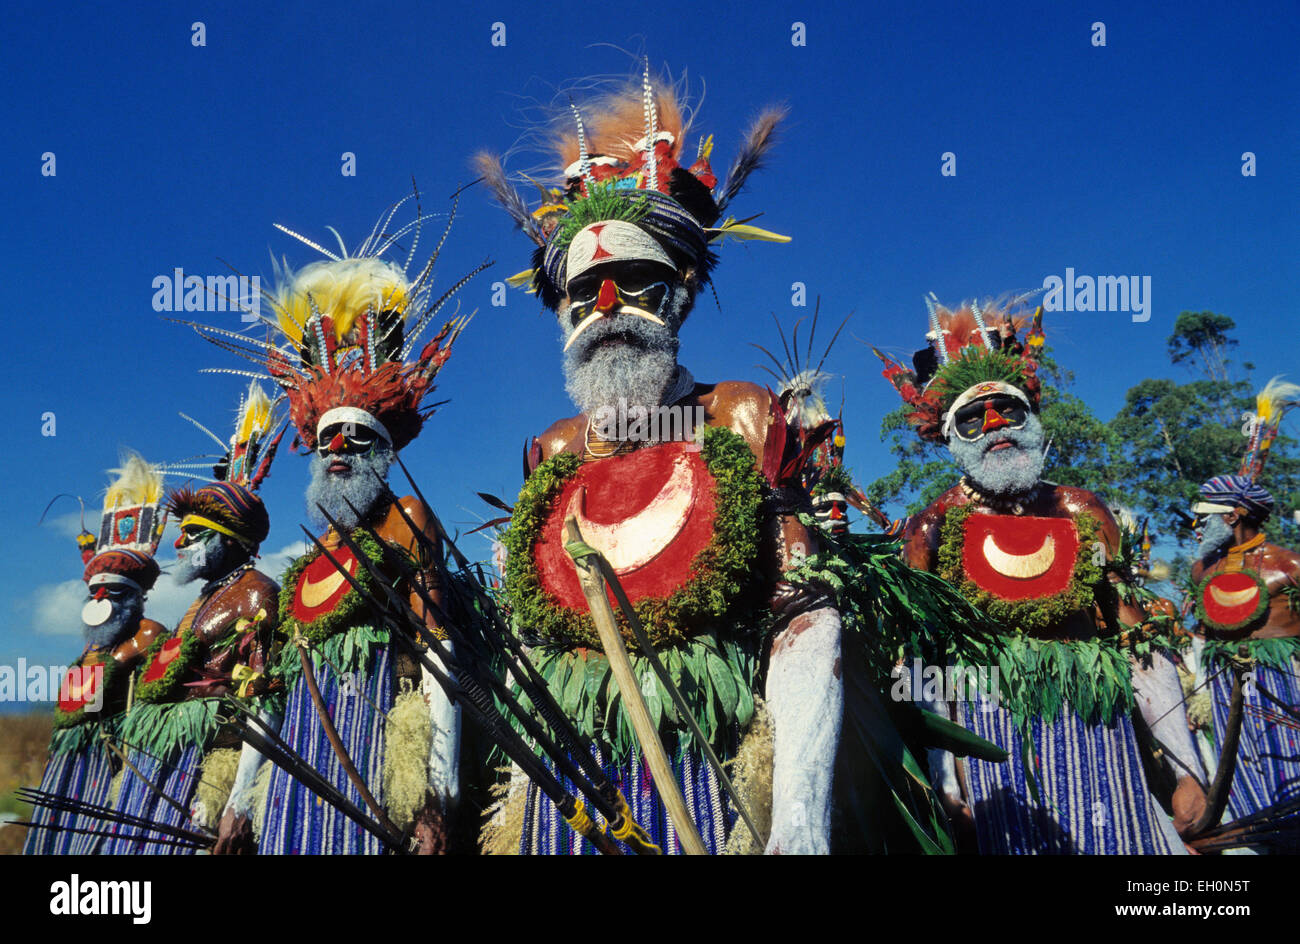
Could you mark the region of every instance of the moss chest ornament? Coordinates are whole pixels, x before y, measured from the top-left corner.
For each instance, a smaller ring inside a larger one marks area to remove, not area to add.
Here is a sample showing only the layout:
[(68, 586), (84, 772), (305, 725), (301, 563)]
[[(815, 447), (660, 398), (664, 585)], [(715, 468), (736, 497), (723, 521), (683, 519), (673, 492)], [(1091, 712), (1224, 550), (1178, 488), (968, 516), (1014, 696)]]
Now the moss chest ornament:
[(1198, 588), (1196, 596), (1196, 616), (1203, 626), (1219, 632), (1234, 633), (1259, 623), (1268, 611), (1270, 596), (1264, 580), (1254, 570), (1243, 568), (1239, 570), (1221, 571), (1210, 576)]
[(68, 669), (60, 686), (56, 706), (54, 728), (60, 729), (100, 720), (107, 706), (121, 704), (130, 674), (114, 659), (110, 657), (101, 661), (86, 665), (82, 659)]
[(1096, 519), (1087, 513), (1065, 518), (976, 514), (972, 504), (949, 511), (942, 528), (939, 555), (940, 574), (978, 607), (1014, 633), (1031, 633), (1048, 628), (1073, 612), (1087, 608), (1094, 603), (1094, 587), (1103, 577), (1101, 566), (1092, 559), (1099, 529)]
[(680, 642), (716, 625), (743, 604), (758, 556), (761, 480), (749, 448), (741, 437), (725, 428), (707, 428), (696, 443), (671, 442), (584, 464), (574, 455), (558, 455), (539, 466), (525, 484), (504, 540), (507, 548), (506, 587), (519, 625), (559, 644), (600, 648), (571, 559), (563, 548), (562, 529), (566, 517), (575, 515), (586, 541), (606, 555), (655, 645)]
[[(372, 576), (346, 545), (330, 551), (333, 561), (315, 547), (291, 566), (283, 577), (280, 598), (280, 632), (291, 639), (299, 632), (310, 642), (319, 643), (348, 628), (368, 612), (365, 600), (355, 589), (348, 577), (370, 592), (376, 592)], [(385, 565), (385, 548), (361, 528), (351, 533), (352, 540), (378, 568)]]

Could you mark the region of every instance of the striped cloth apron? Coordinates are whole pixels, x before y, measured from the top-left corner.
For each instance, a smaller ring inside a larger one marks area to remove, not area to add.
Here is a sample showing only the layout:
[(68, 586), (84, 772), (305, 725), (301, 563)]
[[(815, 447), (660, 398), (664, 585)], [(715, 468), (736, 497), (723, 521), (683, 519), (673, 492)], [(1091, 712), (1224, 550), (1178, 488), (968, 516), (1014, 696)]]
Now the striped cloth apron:
[[(1267, 712), (1271, 715), (1286, 715), (1281, 709), (1266, 698), (1261, 689), (1295, 710), (1300, 709), (1300, 663), (1293, 659), (1291, 673), (1260, 665), (1254, 667), (1254, 685), (1246, 687), (1244, 694), (1244, 711), (1237, 758), (1225, 821), (1249, 815), (1275, 803), (1300, 798), (1300, 729), (1263, 717), (1251, 708)], [(1205, 675), (1211, 678), (1210, 685), (1215, 733), (1216, 755), (1221, 748), (1222, 733), (1227, 730), (1230, 700), (1234, 677), (1231, 670), (1223, 671), (1223, 663), (1210, 662), (1204, 669)]]
[[(51, 755), (44, 770), (40, 790), (98, 805), (106, 805), (113, 773), (109, 752), (97, 741), (82, 750)], [(99, 851), (103, 837), (55, 829), (40, 829), (29, 826), (23, 854), (50, 855), (76, 854), (81, 855), (94, 854)], [(89, 830), (104, 830), (112, 825), (88, 816), (55, 812), (42, 808), (36, 808), (30, 819), (36, 823), (47, 823)]]
[(1051, 724), (1035, 717), (1031, 731), (1041, 803), (1033, 799), (1023, 758), (1021, 734), (1009, 710), (980, 701), (959, 702), (959, 715), (969, 730), (1007, 750), (1010, 757), (1000, 765), (967, 757), (965, 762), (970, 805), (982, 854), (1167, 854), (1184, 852), (1170, 821), (1152, 798), (1145, 778), (1138, 744), (1130, 717), (1122, 715), (1109, 725), (1086, 723), (1066, 705)]
[[(130, 764), (139, 771), (139, 775), (128, 766), (123, 771), (122, 782), (115, 807), (118, 811), (164, 825), (195, 830), (195, 825), (182, 810), (189, 810), (197, 787), (203, 753), (197, 745), (187, 745), (164, 760), (132, 747), (127, 755)], [(143, 855), (192, 854), (193, 850), (180, 848), (161, 842), (152, 842), (131, 838), (104, 839), (101, 854)], [(136, 827), (111, 825), (109, 829), (132, 836), (142, 834), (146, 837), (165, 838), (165, 834), (157, 831), (144, 831)], [(142, 776), (179, 804), (181, 811), (157, 795)]]
[[(720, 854), (738, 816), (721, 787), (711, 766), (696, 749), (690, 746), (681, 746), (669, 757), (676, 780), (707, 851), (711, 854)], [(646, 762), (636, 750), (624, 766), (603, 762), (598, 749), (593, 753), (608, 777), (622, 792), (635, 819), (666, 854), (682, 854), (682, 846)], [(572, 830), (552, 802), (530, 781), (527, 786), (525, 811), (519, 851), (522, 855), (597, 855), (597, 850)], [(583, 800), (596, 822), (601, 825), (607, 824), (566, 777), (557, 773), (559, 780), (571, 794)], [(632, 854), (631, 848), (621, 844), (625, 853)]]
[[(367, 671), (350, 673), (343, 684), (318, 653), (312, 652), (312, 664), (321, 695), (345, 749), (375, 799), (383, 806), (383, 763), (385, 747), (385, 717), (376, 711), (375, 704), (385, 712), (392, 710), (395, 698), (389, 645), (372, 647)], [(273, 768), (270, 778), (259, 851), (264, 854), (378, 854), (386, 850), (380, 841), (279, 767)], [(357, 790), (348, 778), (326, 736), (304, 678), (300, 674), (289, 693), (279, 737), (364, 812), (370, 813)]]

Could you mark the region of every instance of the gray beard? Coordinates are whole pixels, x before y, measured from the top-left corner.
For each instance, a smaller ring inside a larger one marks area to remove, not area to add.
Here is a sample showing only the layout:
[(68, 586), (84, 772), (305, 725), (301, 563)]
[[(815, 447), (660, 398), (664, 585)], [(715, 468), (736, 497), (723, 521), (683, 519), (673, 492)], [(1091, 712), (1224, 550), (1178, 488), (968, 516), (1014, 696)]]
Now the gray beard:
[(83, 625), (83, 634), (87, 643), (94, 648), (102, 648), (120, 643), (129, 637), (143, 616), (143, 600), (137, 596), (124, 603), (115, 603), (112, 616), (104, 623), (93, 628), (88, 628)]
[[(219, 537), (214, 537), (202, 545), (192, 544), (182, 550), (171, 572), (174, 580), (182, 585), (201, 579), (207, 582), (215, 581), (225, 576), (237, 566), (238, 553)], [(198, 552), (199, 547), (203, 548), (202, 557)]]
[(1231, 527), (1223, 520), (1222, 516), (1215, 514), (1208, 519), (1202, 532), (1202, 536), (1197, 548), (1197, 560), (1204, 560), (1229, 547), (1234, 539), (1234, 533)]
[[(351, 529), (371, 519), (389, 493), (386, 482), (389, 468), (394, 459), (394, 452), (385, 444), (379, 444), (370, 455), (342, 455), (323, 458), (317, 453), (311, 459), (311, 479), (306, 494), (308, 515), (314, 524), (323, 529), (329, 526), (329, 522), (316, 506), (320, 506), (344, 528)], [(325, 470), (337, 460), (347, 464), (351, 470), (348, 474), (331, 474)], [(360, 513), (360, 519), (353, 511), (349, 503)]]
[[(622, 315), (600, 321), (587, 329), (564, 355), (565, 390), (582, 413), (592, 418), (603, 409), (618, 409), (621, 401), (629, 411), (640, 406), (648, 411), (660, 406), (675, 377), (679, 344), (675, 333), (688, 304), (686, 290), (678, 285), (671, 292), (659, 313), (669, 325), (664, 327), (638, 316)], [(615, 337), (622, 337), (622, 343), (600, 343)]]
[[(1005, 497), (1024, 494), (1034, 487), (1040, 479), (1045, 460), (1043, 449), (1044, 437), (1040, 417), (1030, 413), (1023, 428), (1016, 430), (997, 430), (974, 442), (967, 442), (954, 435), (948, 441), (949, 450), (973, 486), (986, 495)], [(1012, 443), (1012, 447), (990, 452), (992, 446), (1004, 441)]]

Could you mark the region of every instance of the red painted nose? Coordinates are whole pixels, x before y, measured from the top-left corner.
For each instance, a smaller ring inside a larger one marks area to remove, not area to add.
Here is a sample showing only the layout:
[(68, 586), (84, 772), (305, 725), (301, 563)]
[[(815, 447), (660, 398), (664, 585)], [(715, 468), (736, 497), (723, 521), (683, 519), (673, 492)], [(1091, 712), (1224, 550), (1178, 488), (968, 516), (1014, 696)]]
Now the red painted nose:
[(102, 585), (91, 590), (91, 597), (96, 600), (101, 600), (109, 598), (106, 588)]
[(984, 433), (1006, 426), (1010, 425), (1009, 421), (1004, 418), (992, 408), (991, 404), (986, 403), (984, 419), (982, 429)]
[(186, 535), (182, 531), (182, 533), (176, 540), (173, 545), (175, 549), (179, 550), (183, 547), (186, 540)]
[(343, 434), (340, 432), (335, 435), (331, 440), (328, 448), (330, 452), (338, 452), (342, 451), (345, 442)]
[(618, 304), (618, 295), (616, 286), (612, 280), (607, 279), (602, 282), (595, 306), (595, 310), (602, 313), (608, 313)]

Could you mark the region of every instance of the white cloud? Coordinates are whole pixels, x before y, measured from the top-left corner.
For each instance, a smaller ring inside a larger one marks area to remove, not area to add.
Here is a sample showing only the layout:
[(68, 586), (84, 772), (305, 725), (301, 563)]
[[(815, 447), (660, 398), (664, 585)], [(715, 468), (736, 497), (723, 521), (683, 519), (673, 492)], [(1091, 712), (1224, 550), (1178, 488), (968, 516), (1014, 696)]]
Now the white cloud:
[(81, 580), (76, 579), (39, 586), (31, 592), (28, 603), (32, 614), (32, 628), (34, 632), (43, 635), (80, 636), (82, 632), (81, 611), (86, 598), (86, 586)]

